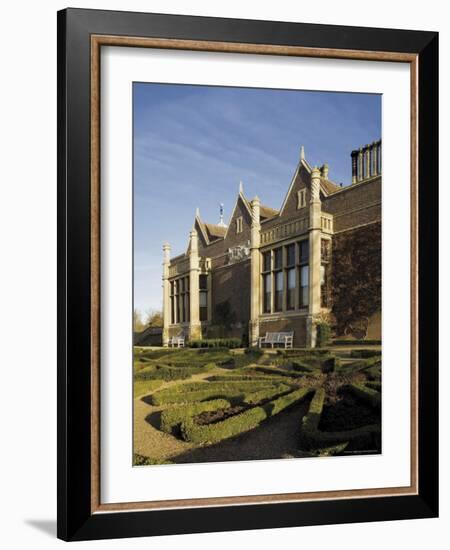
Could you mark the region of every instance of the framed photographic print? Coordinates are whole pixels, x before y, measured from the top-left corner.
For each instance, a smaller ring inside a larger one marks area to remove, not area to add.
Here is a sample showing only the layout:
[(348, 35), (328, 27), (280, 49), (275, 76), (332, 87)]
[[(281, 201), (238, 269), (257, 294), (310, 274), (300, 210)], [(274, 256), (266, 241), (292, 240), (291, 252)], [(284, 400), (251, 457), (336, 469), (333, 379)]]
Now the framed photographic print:
[(349, 27), (89, 10), (69, 9), (58, 12), (58, 205), (59, 209), (58, 537), (77, 540), (433, 517), (438, 515), (437, 270), (438, 35), (432, 32)]

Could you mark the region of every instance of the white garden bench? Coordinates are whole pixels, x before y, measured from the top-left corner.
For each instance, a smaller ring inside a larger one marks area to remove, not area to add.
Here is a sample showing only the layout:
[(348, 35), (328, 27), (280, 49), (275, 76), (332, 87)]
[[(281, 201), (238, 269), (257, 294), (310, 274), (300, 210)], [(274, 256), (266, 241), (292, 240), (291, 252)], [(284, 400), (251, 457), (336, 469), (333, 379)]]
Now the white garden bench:
[(271, 345), (272, 349), (273, 347), (278, 344), (284, 345), (285, 348), (292, 348), (293, 344), (294, 330), (289, 332), (266, 332), (265, 336), (259, 338), (259, 345), (260, 349), (264, 345)]
[(177, 335), (169, 338), (168, 342), (168, 346), (171, 347), (184, 348), (185, 346), (185, 337), (183, 333), (180, 333)]

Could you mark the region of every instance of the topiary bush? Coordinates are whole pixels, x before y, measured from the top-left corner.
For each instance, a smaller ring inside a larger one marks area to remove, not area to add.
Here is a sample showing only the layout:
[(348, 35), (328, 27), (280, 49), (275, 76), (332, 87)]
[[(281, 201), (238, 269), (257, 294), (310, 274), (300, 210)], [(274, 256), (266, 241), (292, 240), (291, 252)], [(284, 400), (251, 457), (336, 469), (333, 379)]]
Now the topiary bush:
[(219, 339), (210, 339), (192, 340), (187, 344), (191, 348), (220, 348), (233, 349), (242, 347), (242, 343), (241, 339), (237, 338), (221, 338)]
[(319, 348), (322, 348), (329, 345), (331, 336), (331, 328), (329, 324), (324, 322), (320, 322), (322, 323), (317, 323), (316, 327), (317, 333), (316, 339), (316, 343)]

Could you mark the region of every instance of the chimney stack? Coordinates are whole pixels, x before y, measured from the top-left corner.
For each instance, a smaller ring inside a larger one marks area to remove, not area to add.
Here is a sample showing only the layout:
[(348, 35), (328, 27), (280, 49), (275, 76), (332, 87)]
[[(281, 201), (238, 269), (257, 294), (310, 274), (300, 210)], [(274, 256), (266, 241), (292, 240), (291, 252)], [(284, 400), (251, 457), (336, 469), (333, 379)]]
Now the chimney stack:
[(355, 150), (351, 151), (352, 173), (352, 184), (353, 184), (381, 175), (381, 140), (379, 140), (370, 144)]
[(328, 179), (329, 179), (329, 167), (328, 163), (324, 163), (320, 169), (321, 175), (323, 178)]

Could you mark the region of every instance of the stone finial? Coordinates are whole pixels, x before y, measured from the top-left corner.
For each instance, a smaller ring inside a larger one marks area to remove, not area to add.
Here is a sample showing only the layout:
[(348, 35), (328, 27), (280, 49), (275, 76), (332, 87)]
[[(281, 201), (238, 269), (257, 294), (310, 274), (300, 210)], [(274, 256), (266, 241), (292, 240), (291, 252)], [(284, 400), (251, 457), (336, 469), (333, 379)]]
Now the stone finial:
[(163, 245), (163, 254), (164, 262), (167, 263), (168, 263), (170, 259), (170, 255), (171, 247), (169, 243), (167, 242), (166, 241)]
[(196, 218), (200, 218), (200, 211), (198, 207), (197, 206), (195, 213)]
[(329, 175), (329, 167), (328, 163), (324, 163), (322, 167), (321, 168), (321, 175), (326, 179), (328, 179)]
[(315, 202), (320, 201), (320, 180), (321, 174), (319, 169), (316, 165), (312, 170), (311, 175), (311, 202)]
[(257, 226), (259, 227), (260, 221), (260, 200), (258, 196), (255, 196), (252, 200), (250, 204), (251, 204), (252, 226), (252, 227)]
[(300, 158), (301, 160), (305, 160), (305, 152), (304, 145), (301, 145), (300, 154)]
[(239, 193), (243, 194), (244, 190), (243, 188), (243, 184), (242, 179), (239, 184)]

